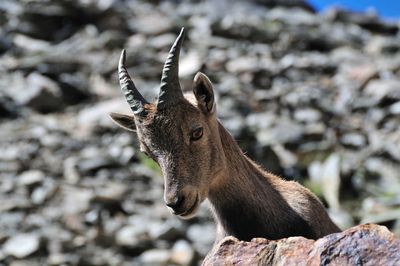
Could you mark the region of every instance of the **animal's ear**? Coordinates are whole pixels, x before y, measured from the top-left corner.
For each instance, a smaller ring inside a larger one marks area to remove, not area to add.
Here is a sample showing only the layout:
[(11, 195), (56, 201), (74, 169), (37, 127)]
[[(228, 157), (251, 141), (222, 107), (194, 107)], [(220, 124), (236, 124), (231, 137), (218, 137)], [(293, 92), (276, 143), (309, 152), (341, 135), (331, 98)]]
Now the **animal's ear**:
[(113, 113), (109, 113), (110, 118), (119, 126), (127, 130), (136, 132), (136, 128), (135, 123), (134, 116), (132, 115), (117, 113), (111, 112)]
[(208, 77), (204, 74), (200, 72), (199, 72), (195, 75), (193, 83), (193, 92), (195, 96), (198, 103), (199, 109), (200, 107), (202, 111), (206, 113), (213, 113), (215, 109), (215, 102), (214, 97), (213, 86), (211, 82)]

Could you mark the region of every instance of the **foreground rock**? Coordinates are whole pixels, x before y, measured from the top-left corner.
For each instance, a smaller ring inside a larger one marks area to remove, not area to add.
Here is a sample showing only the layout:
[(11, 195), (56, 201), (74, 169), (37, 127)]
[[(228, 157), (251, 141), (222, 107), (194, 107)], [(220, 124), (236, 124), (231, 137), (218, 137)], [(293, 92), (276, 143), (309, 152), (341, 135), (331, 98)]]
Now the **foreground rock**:
[(204, 266), (213, 265), (324, 265), (400, 265), (400, 239), (395, 238), (394, 234), (389, 231), (386, 227), (372, 224), (366, 224), (353, 227), (343, 232), (329, 235), (316, 241), (303, 238), (304, 237), (292, 237), (275, 241), (259, 238), (254, 239), (250, 242), (240, 241), (233, 237), (228, 237), (222, 240), (207, 256), (203, 263)]

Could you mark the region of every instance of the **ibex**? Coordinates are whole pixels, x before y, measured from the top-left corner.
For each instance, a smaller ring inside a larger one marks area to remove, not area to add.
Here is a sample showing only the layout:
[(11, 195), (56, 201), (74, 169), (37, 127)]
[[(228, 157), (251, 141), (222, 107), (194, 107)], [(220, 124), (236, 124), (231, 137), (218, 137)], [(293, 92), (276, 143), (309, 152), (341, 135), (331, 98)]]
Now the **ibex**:
[(321, 202), (307, 189), (296, 182), (284, 180), (264, 170), (244, 154), (234, 139), (216, 117), (216, 107), (212, 83), (206, 75), (199, 72), (195, 75), (192, 87), (193, 94), (183, 94), (178, 78), (179, 56), (183, 40), (184, 30), (183, 27), (170, 51), (163, 68), (158, 100), (150, 104), (139, 92), (128, 73), (125, 64), (125, 50), (122, 51), (118, 68), (120, 85), (133, 114), (110, 113), (111, 118), (120, 126), (128, 130), (137, 132), (141, 151), (159, 164), (164, 178), (164, 201), (172, 213), (182, 218), (190, 218), (194, 216), (199, 206), (204, 200), (208, 199), (217, 225), (217, 233), (216, 242), (226, 236), (231, 235), (241, 240), (250, 240), (256, 237), (263, 237), (269, 239), (277, 239), (293, 236), (303, 236), (312, 240), (340, 230), (330, 219)]

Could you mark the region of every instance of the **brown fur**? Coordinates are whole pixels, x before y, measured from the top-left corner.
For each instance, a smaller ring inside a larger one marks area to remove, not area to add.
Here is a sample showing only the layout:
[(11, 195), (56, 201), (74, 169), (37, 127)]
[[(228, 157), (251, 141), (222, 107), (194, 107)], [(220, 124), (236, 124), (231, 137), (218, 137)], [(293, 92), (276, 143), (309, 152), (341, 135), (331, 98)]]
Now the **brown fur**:
[(269, 239), (277, 239), (296, 235), (316, 239), (328, 234), (340, 231), (338, 227), (331, 221), (322, 204), (310, 191), (296, 182), (284, 180), (262, 169), (250, 159), (244, 155), (232, 137), (220, 123), (219, 130), (224, 152), (234, 156), (227, 156), (227, 169), (220, 173), (220, 177), (213, 183), (209, 193), (209, 199), (213, 210), (214, 216), (218, 223), (222, 225), (219, 234), (218, 239), (228, 235), (233, 235), (243, 240), (249, 240), (255, 237), (265, 237)]
[[(180, 199), (180, 206), (175, 206), (172, 212), (184, 218), (189, 218), (193, 216), (201, 202), (208, 199), (218, 228), (217, 240), (227, 235), (232, 235), (242, 240), (249, 240), (256, 237), (264, 237), (270, 239), (277, 239), (292, 236), (302, 236), (315, 239), (341, 230), (331, 221), (320, 201), (307, 189), (295, 182), (286, 181), (262, 169), (242, 152), (233, 138), (219, 122), (216, 117), (213, 88), (211, 83), (205, 75), (200, 73), (196, 75), (193, 87), (194, 95), (187, 95), (172, 106), (158, 111), (153, 104), (147, 106), (149, 115), (145, 118), (132, 116), (131, 121), (122, 120), (115, 114), (110, 115), (117, 123), (126, 128), (131, 126), (134, 119), (141, 149), (160, 165), (164, 178), (165, 187), (164, 199), (168, 206)], [(203, 137), (193, 142), (190, 137), (192, 130), (203, 127)]]

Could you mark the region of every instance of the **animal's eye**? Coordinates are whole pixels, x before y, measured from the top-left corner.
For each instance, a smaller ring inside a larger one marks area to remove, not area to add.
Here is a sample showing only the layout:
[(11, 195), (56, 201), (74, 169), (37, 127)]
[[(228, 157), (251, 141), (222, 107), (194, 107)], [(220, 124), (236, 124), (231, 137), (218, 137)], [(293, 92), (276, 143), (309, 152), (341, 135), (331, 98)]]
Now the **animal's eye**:
[(146, 156), (150, 157), (150, 155), (146, 150), (142, 150), (142, 151)]
[(146, 156), (151, 157), (152, 157), (150, 153), (146, 147), (141, 146), (140, 149), (140, 151), (146, 155)]
[(200, 127), (196, 129), (191, 132), (191, 137), (190, 137), (192, 141), (195, 141), (200, 139), (203, 135), (203, 129), (204, 128)]

